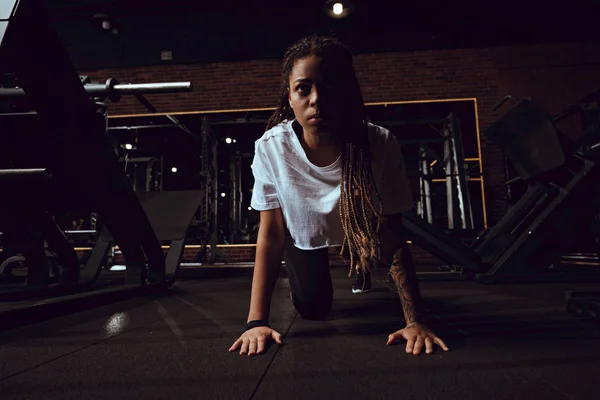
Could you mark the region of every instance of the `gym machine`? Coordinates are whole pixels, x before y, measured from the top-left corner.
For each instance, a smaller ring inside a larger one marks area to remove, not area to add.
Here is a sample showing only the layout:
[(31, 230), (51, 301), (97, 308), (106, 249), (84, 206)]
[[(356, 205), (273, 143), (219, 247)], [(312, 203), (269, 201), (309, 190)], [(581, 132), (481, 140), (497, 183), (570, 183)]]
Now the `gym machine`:
[[(387, 127), (398, 125), (428, 125), (437, 132), (434, 137), (420, 138), (397, 138), (401, 145), (419, 145), (419, 184), (420, 194), (415, 211), (410, 211), (404, 214), (404, 223), (411, 241), (419, 247), (447, 263), (447, 271), (421, 273), (418, 278), (431, 280), (470, 279), (480, 268), (479, 257), (463, 243), (459, 237), (474, 230), (473, 217), (470, 196), (467, 184), (468, 180), (465, 164), (462, 135), (459, 122), (456, 116), (451, 113), (444, 119), (427, 119), (407, 121), (379, 121), (378, 124)], [(432, 164), (437, 164), (443, 172), (443, 180), (445, 187), (445, 213), (435, 213), (432, 204), (434, 177)], [(436, 221), (436, 216), (444, 220), (444, 227)]]
[[(0, 186), (3, 194), (0, 198), (0, 226), (3, 247), (2, 258), (20, 253), (27, 263), (26, 286), (0, 288), (0, 300), (9, 301), (36, 298), (54, 298), (56, 302), (44, 301), (43, 306), (67, 312), (63, 303), (58, 307), (60, 300), (81, 302), (83, 298), (99, 297), (105, 301), (114, 301), (121, 297), (163, 290), (173, 283), (177, 273), (188, 226), (200, 203), (202, 191), (135, 193), (130, 180), (126, 177), (107, 135), (107, 106), (100, 101), (105, 97), (117, 102), (121, 95), (133, 95), (139, 98), (145, 93), (160, 93), (192, 90), (191, 83), (120, 85), (112, 79), (107, 85), (86, 84), (78, 75), (66, 51), (45, 14), (43, 2), (36, 0), (4, 1), (0, 9), (0, 77), (5, 73), (14, 74), (18, 87), (0, 89), (0, 102), (9, 102), (8, 112), (0, 114)], [(99, 222), (92, 253), (83, 268), (79, 264), (77, 253), (52, 218), (55, 214), (65, 210), (97, 212)], [(117, 245), (125, 258), (126, 272), (119, 286), (99, 288), (94, 287), (108, 250), (113, 244)], [(44, 243), (55, 253), (58, 265), (56, 281), (52, 282)], [(14, 307), (0, 314), (0, 325), (5, 326), (17, 320), (7, 315), (15, 311), (22, 318), (22, 309)], [(170, 241), (170, 248), (166, 255), (160, 245)], [(33, 309), (41, 310), (38, 303)]]
[(436, 133), (434, 137), (408, 138), (397, 137), (398, 142), (403, 145), (412, 145), (417, 144), (419, 148), (419, 197), (416, 213), (430, 224), (440, 225), (436, 220), (432, 204), (432, 185), (434, 181), (433, 165), (437, 164), (443, 172), (443, 178), (435, 181), (444, 181), (445, 189), (446, 213), (436, 213), (445, 220), (444, 225), (449, 231), (470, 231), (474, 229), (473, 215), (468, 185), (468, 178), (465, 166), (466, 162), (464, 154), (462, 134), (459, 119), (451, 112), (445, 119), (429, 119), (398, 121), (379, 121), (375, 123), (389, 128), (400, 125), (421, 125), (430, 126)]
[(552, 268), (561, 255), (569, 252), (580, 238), (592, 234), (589, 222), (598, 214), (600, 202), (600, 175), (598, 145), (600, 141), (600, 125), (592, 123), (574, 142), (558, 130), (557, 123), (593, 99), (596, 94), (581, 101), (577, 107), (573, 107), (553, 118), (530, 99), (521, 100), (501, 118), (486, 130), (485, 134), (505, 151), (519, 175), (518, 179), (528, 182), (528, 189), (521, 198), (508, 212), (498, 225), (481, 236), (472, 247), (481, 257), (482, 267), (476, 279), (482, 282), (525, 281), (546, 279), (567, 280), (578, 280), (599, 277), (599, 271), (581, 269), (579, 273)]
[[(429, 196), (427, 182), (421, 182), (422, 203), (417, 209), (417, 213), (410, 212), (405, 215), (405, 222), (411, 240), (425, 250), (457, 268), (463, 278), (485, 283), (546, 281), (576, 281), (598, 279), (600, 275), (597, 265), (567, 268), (558, 261), (569, 252), (580, 238), (587, 236), (600, 237), (600, 188), (598, 184), (600, 180), (600, 111), (598, 107), (600, 92), (595, 92), (553, 118), (530, 99), (520, 101), (484, 133), (504, 150), (519, 175), (516, 179), (527, 185), (527, 189), (497, 225), (480, 233), (471, 245), (455, 237), (452, 232), (430, 223), (427, 203)], [(595, 118), (588, 118), (589, 122), (577, 140), (572, 140), (558, 130), (557, 124), (577, 111), (594, 109), (590, 104), (596, 104)], [(569, 293), (570, 303), (588, 301), (591, 294)], [(420, 168), (422, 175), (430, 176), (425, 156), (426, 150), (421, 148)]]

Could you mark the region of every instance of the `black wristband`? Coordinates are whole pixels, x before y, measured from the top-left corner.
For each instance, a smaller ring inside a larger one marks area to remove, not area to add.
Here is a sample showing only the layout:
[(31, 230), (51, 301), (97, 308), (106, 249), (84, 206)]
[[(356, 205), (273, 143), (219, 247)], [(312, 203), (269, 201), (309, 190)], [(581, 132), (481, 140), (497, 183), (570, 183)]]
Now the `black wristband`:
[(254, 320), (247, 322), (246, 330), (249, 330), (256, 327), (261, 327), (263, 326), (270, 327), (268, 323), (262, 320)]

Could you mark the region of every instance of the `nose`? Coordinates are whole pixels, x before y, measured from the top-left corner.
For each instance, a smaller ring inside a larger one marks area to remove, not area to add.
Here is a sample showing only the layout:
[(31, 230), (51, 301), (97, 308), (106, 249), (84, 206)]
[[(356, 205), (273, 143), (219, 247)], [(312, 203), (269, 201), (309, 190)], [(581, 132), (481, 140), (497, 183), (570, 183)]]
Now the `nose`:
[(319, 92), (317, 85), (314, 85), (311, 92), (310, 99), (310, 106), (312, 107), (317, 107), (320, 101)]

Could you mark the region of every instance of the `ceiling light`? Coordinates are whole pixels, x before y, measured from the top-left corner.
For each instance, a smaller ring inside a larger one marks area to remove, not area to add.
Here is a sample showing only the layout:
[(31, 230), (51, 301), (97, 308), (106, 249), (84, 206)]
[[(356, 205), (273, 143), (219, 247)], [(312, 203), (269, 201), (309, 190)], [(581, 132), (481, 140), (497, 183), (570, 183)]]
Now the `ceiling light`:
[(104, 13), (98, 13), (92, 16), (93, 20), (98, 21), (99, 21), (102, 29), (106, 31), (110, 31), (113, 26), (112, 20), (111, 16), (108, 15)]
[(129, 143), (125, 143), (120, 145), (121, 148), (128, 151), (133, 150), (137, 150), (137, 147), (134, 145)]
[(348, 0), (329, 0), (325, 2), (324, 10), (325, 14), (332, 18), (339, 19), (347, 17), (352, 11), (353, 7), (352, 3)]

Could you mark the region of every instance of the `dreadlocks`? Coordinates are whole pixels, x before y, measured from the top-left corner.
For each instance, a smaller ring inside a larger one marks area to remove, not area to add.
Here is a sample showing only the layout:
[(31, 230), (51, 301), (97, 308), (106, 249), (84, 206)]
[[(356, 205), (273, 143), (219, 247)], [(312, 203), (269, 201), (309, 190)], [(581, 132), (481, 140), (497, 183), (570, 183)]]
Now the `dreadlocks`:
[[(340, 187), (340, 215), (345, 236), (341, 252), (343, 255), (347, 245), (350, 258), (350, 275), (353, 268), (369, 269), (369, 260), (375, 256), (378, 242), (377, 237), (381, 221), (382, 203), (377, 211), (371, 201), (371, 194), (375, 191), (379, 197), (372, 178), (370, 149), (368, 137), (368, 121), (360, 88), (353, 68), (351, 52), (334, 37), (313, 35), (304, 38), (292, 45), (284, 55), (281, 92), (277, 108), (268, 122), (267, 130), (286, 120), (293, 119), (295, 115), (288, 102), (289, 90), (289, 77), (296, 62), (312, 55), (323, 57), (335, 57), (341, 68), (346, 69), (339, 72), (348, 79), (344, 84), (349, 91), (342, 130), (333, 133), (341, 144), (342, 177)], [(373, 230), (374, 217), (376, 217), (376, 226)]]

